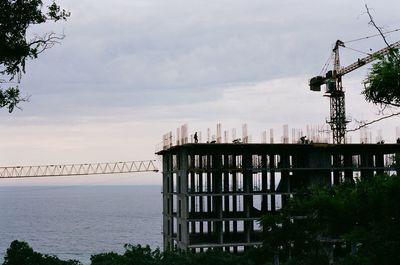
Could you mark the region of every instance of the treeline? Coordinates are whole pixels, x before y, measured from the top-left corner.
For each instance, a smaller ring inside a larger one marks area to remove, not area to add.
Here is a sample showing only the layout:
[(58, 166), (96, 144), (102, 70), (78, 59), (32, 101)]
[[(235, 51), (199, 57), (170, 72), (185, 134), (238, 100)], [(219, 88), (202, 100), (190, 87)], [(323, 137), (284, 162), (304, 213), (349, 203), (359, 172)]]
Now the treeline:
[[(215, 250), (195, 254), (191, 253), (167, 252), (163, 252), (158, 249), (152, 250), (149, 246), (133, 245), (125, 245), (125, 251), (122, 255), (114, 252), (98, 254), (91, 257), (91, 265), (250, 265), (257, 264), (252, 258), (246, 255), (235, 255)], [(81, 262), (74, 260), (65, 261), (53, 256), (46, 255), (36, 252), (25, 242), (17, 241), (13, 241), (7, 251), (3, 265), (81, 265)]]
[[(212, 250), (202, 253), (163, 252), (158, 249), (153, 250), (148, 246), (134, 245), (125, 245), (125, 253), (121, 254), (111, 252), (91, 256), (91, 265), (225, 265), (270, 265), (274, 264), (291, 265), (326, 265), (330, 264), (341, 265), (351, 265), (400, 264), (400, 177), (385, 175), (351, 183), (346, 183), (333, 187), (313, 187), (299, 191), (286, 203), (284, 208), (275, 214), (265, 216), (260, 220), (264, 231), (264, 241), (262, 247), (249, 249), (238, 255)], [(64, 261), (56, 257), (37, 253), (26, 242), (13, 241), (7, 251), (3, 265), (81, 265), (79, 261), (72, 260)]]

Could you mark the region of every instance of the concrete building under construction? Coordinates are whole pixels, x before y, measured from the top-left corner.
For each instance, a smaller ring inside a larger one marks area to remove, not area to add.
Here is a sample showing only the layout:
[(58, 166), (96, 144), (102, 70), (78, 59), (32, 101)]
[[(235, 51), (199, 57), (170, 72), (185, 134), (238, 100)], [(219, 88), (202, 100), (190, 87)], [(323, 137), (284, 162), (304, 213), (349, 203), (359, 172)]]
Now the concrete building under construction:
[(174, 146), (165, 145), (157, 154), (162, 155), (163, 175), (163, 237), (165, 250), (176, 248), (191, 251), (203, 251), (209, 248), (220, 248), (230, 252), (236, 252), (251, 246), (262, 244), (262, 232), (258, 221), (261, 216), (278, 210), (290, 194), (297, 189), (314, 183), (328, 185), (336, 184), (346, 180), (353, 181), (355, 177), (368, 178), (380, 173), (399, 173), (394, 163), (395, 154), (400, 152), (400, 144), (344, 144), (340, 145), (316, 143), (304, 144), (208, 143), (182, 143)]

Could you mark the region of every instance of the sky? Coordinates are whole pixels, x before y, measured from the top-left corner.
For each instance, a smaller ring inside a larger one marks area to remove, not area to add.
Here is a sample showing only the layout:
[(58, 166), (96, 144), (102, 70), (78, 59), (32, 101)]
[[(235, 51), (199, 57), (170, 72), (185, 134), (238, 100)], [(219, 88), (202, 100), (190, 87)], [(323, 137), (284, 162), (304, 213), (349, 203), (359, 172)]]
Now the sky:
[[(387, 31), (400, 28), (399, 18), (400, 2), (396, 0), (354, 1), (340, 0), (310, 1), (221, 0), (217, 1), (191, 0), (135, 0), (125, 1), (65, 0), (60, 4), (72, 13), (67, 22), (47, 24), (30, 28), (30, 36), (51, 31), (66, 35), (61, 45), (57, 45), (41, 54), (38, 59), (29, 61), (20, 85), (24, 95), (30, 96), (30, 102), (21, 105), (22, 109), (9, 114), (5, 109), (0, 111), (0, 166), (104, 162), (160, 159), (154, 153), (164, 134), (188, 123), (190, 134), (201, 130), (204, 138), (209, 127), (214, 134), (217, 123), (221, 123), (223, 130), (237, 129), (239, 136), (242, 124), (246, 123), (254, 142), (260, 141), (262, 131), (274, 128), (278, 139), (283, 125), (288, 124), (290, 128), (304, 128), (308, 125), (323, 125), (329, 114), (329, 100), (320, 93), (309, 91), (308, 79), (320, 74), (336, 40), (348, 41), (376, 34), (376, 29), (369, 25), (364, 4), (368, 4), (377, 24)], [(139, 174), (128, 175), (0, 180), (0, 185), (102, 185), (161, 184), (161, 173)], [(346, 112), (353, 122), (347, 126), (354, 129), (360, 120), (366, 121), (379, 117), (379, 108), (365, 102), (361, 92), (368, 69), (368, 65), (347, 75), (342, 79), (346, 90)], [(347, 65), (366, 55), (351, 49), (364, 52), (375, 51), (385, 46), (381, 38), (377, 37), (347, 44), (340, 52), (342, 66)], [(368, 127), (374, 136), (381, 130), (386, 142), (394, 141), (400, 121), (398, 117)], [(387, 36), (389, 43), (400, 40), (400, 31)], [(357, 143), (358, 132), (351, 137)]]

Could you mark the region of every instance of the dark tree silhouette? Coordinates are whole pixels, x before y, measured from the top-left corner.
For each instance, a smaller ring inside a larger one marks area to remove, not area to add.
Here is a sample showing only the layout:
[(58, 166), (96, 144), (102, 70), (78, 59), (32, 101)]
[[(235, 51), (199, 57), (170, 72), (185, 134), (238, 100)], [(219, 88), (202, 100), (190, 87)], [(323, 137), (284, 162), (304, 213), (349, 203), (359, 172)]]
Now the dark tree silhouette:
[(367, 101), (385, 106), (389, 106), (400, 107), (400, 60), (399, 53), (397, 49), (393, 49), (390, 53), (385, 56), (380, 56), (378, 63), (373, 64), (370, 72), (366, 80), (365, 85), (365, 89), (363, 93)]
[(79, 261), (74, 260), (64, 261), (54, 256), (45, 255), (34, 251), (26, 242), (16, 240), (11, 243), (9, 248), (8, 248), (5, 256), (3, 265), (82, 265)]
[(400, 264), (400, 206), (398, 202), (400, 198), (400, 179), (396, 176), (389, 176), (385, 175), (367, 179), (360, 180), (355, 183), (347, 183), (334, 187), (314, 187), (298, 193), (283, 208), (277, 215), (266, 215), (262, 220), (265, 236), (264, 248), (269, 257), (278, 256), (283, 264), (329, 264), (329, 259), (338, 265), (353, 264), (359, 265), (386, 264)]
[(53, 32), (47, 33), (41, 36), (36, 36), (28, 40), (27, 30), (32, 26), (52, 21), (66, 20), (70, 15), (70, 13), (62, 9), (54, 2), (49, 3), (49, 5), (45, 5), (42, 0), (0, 0), (0, 73), (3, 78), (0, 78), (0, 108), (7, 107), (9, 112), (12, 112), (19, 102), (28, 100), (27, 98), (21, 97), (18, 85), (4, 88), (3, 86), (9, 81), (14, 81), (18, 84), (25, 71), (26, 59), (36, 59), (40, 53), (57, 43), (65, 37), (62, 35), (58, 35)]
[[(398, 49), (391, 48), (381, 27), (377, 25), (370, 11), (369, 7), (365, 4), (366, 12), (370, 20), (368, 23), (378, 31), (384, 42), (389, 48), (389, 54), (377, 56), (377, 62), (373, 64), (368, 75), (364, 82), (364, 89), (362, 93), (365, 97), (366, 101), (378, 105), (382, 108), (382, 115), (386, 108), (393, 108), (398, 109), (400, 106), (400, 54)], [(392, 113), (366, 123), (361, 123), (361, 125), (356, 128), (348, 131), (354, 131), (376, 122), (389, 118), (400, 115), (400, 112), (392, 112)]]

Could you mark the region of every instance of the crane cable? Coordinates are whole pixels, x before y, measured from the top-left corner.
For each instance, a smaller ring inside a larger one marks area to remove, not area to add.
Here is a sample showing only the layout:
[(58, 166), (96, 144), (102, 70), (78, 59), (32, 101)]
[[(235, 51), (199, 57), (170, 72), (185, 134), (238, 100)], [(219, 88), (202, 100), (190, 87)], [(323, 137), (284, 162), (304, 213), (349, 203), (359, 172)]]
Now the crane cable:
[(367, 52), (366, 52), (349, 47), (345, 46), (344, 47), (344, 48), (357, 52), (362, 53), (360, 54), (368, 55), (368, 56), (372, 54)]
[[(326, 72), (330, 64), (331, 64), (334, 53), (332, 52), (324, 65), (320, 73), (320, 75), (321, 75)], [(349, 43), (363, 40), (375, 37), (381, 36), (381, 34), (376, 34), (372, 35), (360, 38), (350, 40), (342, 42), (345, 44)], [(346, 46), (344, 46), (344, 48), (366, 55), (371, 55), (371, 53), (366, 52), (359, 50)], [(384, 35), (389, 34), (391, 33), (400, 31), (400, 28), (392, 30), (391, 31), (383, 32)]]
[[(372, 54), (367, 52), (366, 52), (353, 48), (349, 47), (346, 45), (342, 47), (362, 54), (370, 56)], [(346, 43), (353, 42), (359, 40), (367, 39), (372, 37), (381, 36), (380, 34), (376, 34), (374, 35), (362, 38), (356, 39), (351, 41), (343, 42)], [(396, 30), (389, 31), (384, 33), (385, 34), (394, 33), (392, 32), (400, 31), (400, 29), (396, 29)], [(370, 51), (372, 51), (371, 48)]]
[[(343, 42), (345, 43), (349, 43), (358, 41), (367, 39), (379, 36), (381, 36), (381, 34), (376, 34), (369, 36), (355, 39), (346, 41)], [(400, 31), (400, 28), (397, 29), (385, 32), (382, 33), (384, 34), (389, 34), (395, 32)]]
[(324, 74), (327, 70), (329, 66), (331, 63), (332, 59), (334, 55), (333, 52), (332, 52), (328, 58), (322, 69), (320, 73), (320, 75)]

